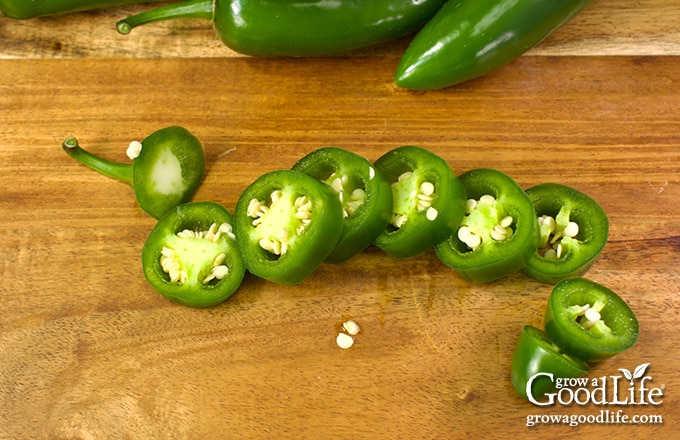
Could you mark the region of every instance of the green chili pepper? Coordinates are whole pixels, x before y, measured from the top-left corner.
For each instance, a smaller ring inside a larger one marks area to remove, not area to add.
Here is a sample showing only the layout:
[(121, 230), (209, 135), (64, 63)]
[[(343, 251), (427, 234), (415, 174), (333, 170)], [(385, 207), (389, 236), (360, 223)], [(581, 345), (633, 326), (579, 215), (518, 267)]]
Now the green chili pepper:
[(393, 210), (391, 221), (387, 228), (376, 240), (374, 244), (390, 255), (399, 258), (411, 257), (426, 251), (447, 238), (462, 220), (465, 208), (465, 189), (446, 161), (434, 153), (416, 146), (402, 146), (386, 153), (375, 162), (375, 166), (384, 173), (392, 184)]
[(149, 235), (143, 247), (142, 258), (144, 274), (149, 283), (160, 293), (169, 299), (190, 307), (209, 307), (221, 303), (235, 293), (240, 286), (245, 274), (245, 266), (233, 232), (233, 218), (225, 208), (215, 202), (192, 202), (177, 206), (160, 219)]
[(140, 142), (135, 141), (131, 143), (126, 153), (134, 160), (132, 164), (119, 163), (100, 158), (88, 152), (80, 147), (75, 137), (68, 137), (62, 145), (67, 154), (80, 163), (107, 176), (132, 185), (139, 205), (145, 212), (157, 219), (180, 204), (190, 200), (202, 182), (206, 164), (204, 149), (200, 141), (183, 127), (172, 126), (156, 131)]
[(397, 67), (394, 81), (398, 86), (410, 89), (423, 90), (443, 88), (480, 76), (497, 69), (522, 55), (593, 2), (595, 0), (569, 0), (555, 1), (533, 0), (478, 0), (474, 1), (452, 0), (446, 3), (412, 40)]
[(536, 250), (539, 238), (535, 211), (530, 199), (518, 184), (509, 176), (497, 170), (489, 169), (474, 169), (459, 176), (469, 198), (465, 215), (456, 232), (435, 248), (436, 254), (443, 263), (452, 268), (464, 278), (472, 281), (489, 282), (511, 274), (523, 268)]
[(196, 18), (211, 20), (223, 43), (233, 50), (244, 54), (263, 56), (310, 56), (341, 52), (384, 42), (402, 36), (420, 28), (443, 4), (444, 0), (341, 0), (335, 1), (301, 0), (189, 0), (180, 3), (162, 7), (129, 17), (118, 22), (117, 27), (120, 33), (128, 33), (136, 26), (167, 19)]
[(603, 360), (631, 347), (637, 341), (639, 333), (638, 322), (635, 315), (626, 302), (615, 293), (604, 286), (583, 278), (568, 278), (554, 285), (546, 310), (545, 321), (546, 334), (564, 351), (587, 362)]
[(606, 213), (597, 202), (585, 194), (573, 188), (553, 183), (548, 183), (535, 186), (525, 191), (532, 201), (538, 217), (539, 227), (541, 237), (538, 249), (522, 270), (529, 276), (544, 283), (554, 284), (563, 279), (582, 275), (587, 272), (606, 244), (608, 236), (608, 219)]
[(339, 241), (330, 255), (326, 258), (326, 262), (339, 263), (347, 260), (372, 244), (388, 225), (392, 214), (392, 193), (390, 183), (386, 176), (368, 160), (352, 152), (337, 147), (327, 147), (312, 152), (301, 159), (293, 166), (293, 170), (305, 173), (326, 184), (337, 194), (343, 208), (343, 226)]
[(48, 15), (58, 14), (62, 13), (95, 9), (110, 6), (137, 3), (158, 2), (167, 0), (0, 0), (0, 10), (5, 16), (15, 19), (25, 19)]
[(511, 381), (517, 393), (526, 400), (530, 396), (535, 399), (541, 397), (555, 388), (555, 380), (559, 378), (574, 378), (581, 377), (588, 373), (589, 369), (588, 365), (584, 362), (560, 351), (559, 347), (554, 344), (543, 331), (531, 326), (525, 326), (520, 333), (512, 360), (511, 369)]
[(254, 275), (280, 284), (289, 285), (297, 284), (309, 276), (332, 252), (341, 234), (343, 223), (342, 207), (337, 196), (329, 187), (310, 176), (293, 170), (278, 170), (263, 175), (245, 189), (238, 201), (235, 210), (235, 232), (248, 270)]

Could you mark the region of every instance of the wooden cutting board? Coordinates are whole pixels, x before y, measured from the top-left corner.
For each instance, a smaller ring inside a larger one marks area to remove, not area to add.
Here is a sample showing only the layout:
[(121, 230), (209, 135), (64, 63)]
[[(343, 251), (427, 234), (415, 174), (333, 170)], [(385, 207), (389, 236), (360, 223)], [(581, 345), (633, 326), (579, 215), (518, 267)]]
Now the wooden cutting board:
[[(391, 81), (401, 42), (353, 55), (315, 59), (258, 59), (220, 54), (223, 49), (176, 46), (180, 30), (198, 38), (200, 25), (164, 24), (157, 30), (136, 33), (134, 47), (95, 33), (92, 52), (71, 50), (80, 35), (59, 36), (61, 53), (26, 42), (21, 33), (44, 36), (65, 31), (59, 18), (17, 22), (0, 17), (3, 55), (0, 60), (0, 262), (0, 409), (0, 439), (378, 438), (385, 439), (439, 438), (671, 438), (680, 433), (679, 308), (680, 272), (680, 65), (677, 28), (666, 34), (655, 23), (678, 23), (680, 12), (674, 1), (600, 2), (566, 29), (573, 47), (601, 47), (599, 41), (611, 31), (627, 36), (618, 40), (619, 56), (562, 54), (557, 34), (553, 53), (536, 52), (482, 78), (446, 90), (418, 93), (397, 89)], [(301, 285), (282, 287), (248, 275), (238, 293), (222, 305), (202, 311), (169, 303), (146, 284), (141, 270), (140, 251), (154, 221), (136, 206), (132, 190), (76, 164), (60, 150), (63, 139), (74, 134), (85, 148), (113, 160), (123, 160), (127, 143), (174, 123), (190, 129), (205, 143), (209, 172), (195, 199), (217, 201), (232, 211), (240, 193), (263, 172), (290, 167), (303, 155), (322, 146), (341, 146), (373, 160), (395, 147), (413, 143), (443, 156), (457, 173), (484, 166), (500, 169), (525, 188), (548, 180), (574, 186), (599, 201), (610, 217), (610, 242), (587, 276), (619, 293), (637, 313), (642, 333), (635, 347), (592, 368), (588, 378), (609, 378), (648, 362), (648, 386), (662, 389), (660, 405), (534, 405), (517, 397), (508, 377), (517, 334), (525, 324), (540, 326), (550, 288), (519, 273), (489, 284), (466, 282), (438, 261), (433, 251), (399, 261), (372, 247), (342, 265), (323, 265)], [(575, 427), (554, 422), (527, 427), (528, 416), (590, 418), (600, 415), (643, 416), (647, 424), (585, 423)], [(351, 350), (341, 350), (334, 342), (340, 324), (350, 317), (362, 327)], [(80, 31), (120, 13), (120, 9), (63, 16)]]

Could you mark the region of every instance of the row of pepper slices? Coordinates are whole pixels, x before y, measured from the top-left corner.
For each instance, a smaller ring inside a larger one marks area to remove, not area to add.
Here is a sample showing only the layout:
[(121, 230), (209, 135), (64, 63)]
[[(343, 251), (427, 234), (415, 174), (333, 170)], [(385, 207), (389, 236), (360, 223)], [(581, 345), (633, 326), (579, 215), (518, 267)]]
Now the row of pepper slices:
[[(304, 57), (334, 54), (377, 44), (416, 33), (399, 62), (394, 77), (395, 84), (406, 89), (429, 90), (451, 86), (495, 70), (522, 55), (591, 4), (595, 0), (567, 0), (547, 2), (543, 0), (344, 0), (334, 2), (302, 0), (186, 0), (151, 9), (121, 20), (115, 25), (119, 32), (124, 34), (141, 25), (167, 19), (194, 18), (211, 20), (224, 45), (239, 53), (256, 56), (289, 56)], [(8, 17), (19, 19), (108, 6), (143, 2), (139, 0), (0, 0), (0, 10)]]
[(544, 183), (524, 190), (509, 176), (495, 169), (474, 169), (457, 176), (443, 158), (418, 146), (402, 146), (388, 152), (373, 162), (344, 148), (324, 147), (305, 155), (292, 168), (267, 172), (250, 184), (238, 199), (233, 216), (218, 202), (191, 200), (202, 181), (206, 166), (203, 146), (197, 138), (181, 126), (160, 129), (127, 149), (133, 163), (116, 163), (98, 157), (81, 148), (73, 136), (63, 142), (65, 152), (79, 162), (106, 175), (133, 185), (140, 208), (159, 220), (146, 240), (141, 256), (146, 279), (162, 296), (190, 307), (213, 307), (237, 292), (247, 272), (278, 284), (293, 285), (304, 281), (321, 263), (342, 263), (373, 245), (395, 258), (411, 258), (433, 248), (438, 258), (463, 278), (475, 282), (492, 282), (521, 270), (538, 281), (554, 285), (545, 316), (545, 332), (529, 325), (522, 330), (512, 364), (512, 381), (520, 396), (535, 398), (550, 391), (553, 383), (544, 376), (533, 378), (537, 373), (551, 373), (558, 377), (580, 377), (588, 371), (587, 361), (601, 361), (633, 345), (638, 337), (638, 322), (628, 305), (614, 292), (581, 276), (590, 268), (608, 239), (608, 219), (602, 207), (585, 193), (558, 183)]

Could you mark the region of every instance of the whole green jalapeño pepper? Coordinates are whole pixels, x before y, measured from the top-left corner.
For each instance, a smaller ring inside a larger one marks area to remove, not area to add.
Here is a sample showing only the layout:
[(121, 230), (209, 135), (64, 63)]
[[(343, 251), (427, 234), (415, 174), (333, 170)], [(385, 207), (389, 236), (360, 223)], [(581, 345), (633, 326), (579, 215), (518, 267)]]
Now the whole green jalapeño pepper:
[(375, 166), (386, 175), (392, 186), (393, 210), (390, 223), (380, 236), (375, 240), (374, 244), (391, 256), (399, 258), (408, 258), (424, 252), (447, 238), (462, 220), (465, 208), (465, 191), (463, 185), (445, 160), (436, 154), (417, 146), (402, 146), (388, 152), (375, 161)]
[(523, 268), (536, 250), (539, 238), (535, 212), (531, 201), (519, 185), (509, 176), (497, 170), (491, 169), (477, 169), (468, 171), (460, 176), (468, 197), (466, 213), (456, 232), (445, 241), (435, 247), (436, 254), (442, 262), (470, 281), (485, 282), (493, 281), (518, 271)]
[(474, 1), (452, 0), (447, 2), (421, 30), (409, 45), (397, 67), (394, 81), (398, 86), (410, 89), (427, 90), (447, 87), (480, 76), (497, 69), (525, 53), (592, 3), (595, 0), (569, 0), (555, 1), (533, 0), (478, 0)]
[(338, 242), (326, 261), (332, 263), (344, 262), (373, 243), (378, 236), (385, 230), (391, 218), (392, 212), (392, 191), (388, 178), (368, 160), (350, 151), (335, 147), (328, 147), (315, 150), (298, 161), (292, 169), (309, 175), (326, 184), (337, 194), (343, 209), (343, 225), (341, 234)]
[(580, 276), (586, 273), (603, 249), (608, 239), (608, 219), (606, 213), (597, 202), (585, 194), (573, 188), (561, 184), (544, 183), (525, 190), (534, 205), (538, 219), (541, 239), (537, 250), (523, 269), (526, 274), (535, 279), (545, 283), (554, 284), (566, 278)]
[(525, 399), (534, 400), (543, 396), (555, 388), (555, 380), (562, 378), (574, 378), (581, 377), (588, 373), (589, 369), (588, 365), (584, 362), (560, 351), (559, 347), (552, 342), (543, 331), (531, 326), (525, 326), (520, 333), (512, 360), (511, 369), (511, 381), (517, 393)]
[(334, 1), (310, 0), (188, 0), (177, 4), (165, 6), (126, 18), (116, 25), (120, 33), (128, 33), (136, 26), (161, 20), (185, 18), (200, 18), (211, 20), (223, 43), (231, 49), (243, 54), (262, 56), (310, 56), (341, 52), (377, 44), (405, 35), (418, 29), (440, 8), (444, 0), (340, 0)]
[(0, 10), (5, 16), (15, 19), (27, 19), (41, 16), (94, 9), (117, 5), (166, 1), (164, 0), (0, 0)]
[(80, 147), (75, 137), (69, 137), (63, 143), (63, 148), (68, 155), (80, 163), (109, 177), (129, 184), (133, 187), (138, 204), (148, 214), (158, 219), (178, 205), (190, 201), (203, 180), (206, 164), (204, 149), (200, 141), (186, 129), (176, 126), (170, 126), (154, 132), (140, 142), (134, 140), (127, 149), (127, 155), (133, 160), (132, 164), (113, 162), (96, 156)]
[(279, 284), (292, 285), (304, 280), (330, 255), (339, 239), (343, 225), (342, 207), (336, 194), (326, 185), (308, 175), (292, 170), (279, 170), (264, 174), (246, 188), (238, 200), (235, 210), (235, 231), (248, 271), (257, 276)]
[(545, 315), (545, 328), (548, 335), (563, 351), (587, 362), (604, 360), (629, 348), (638, 340), (639, 326), (636, 316), (625, 301), (611, 290), (595, 282), (582, 278), (570, 278), (557, 283), (554, 287), (548, 302)]
[(215, 202), (191, 202), (178, 206), (162, 217), (153, 229), (145, 242), (142, 253), (142, 260), (145, 277), (151, 285), (166, 298), (187, 306), (201, 308), (217, 305), (233, 295), (241, 285), (245, 272), (245, 266), (233, 232), (233, 218), (225, 208)]

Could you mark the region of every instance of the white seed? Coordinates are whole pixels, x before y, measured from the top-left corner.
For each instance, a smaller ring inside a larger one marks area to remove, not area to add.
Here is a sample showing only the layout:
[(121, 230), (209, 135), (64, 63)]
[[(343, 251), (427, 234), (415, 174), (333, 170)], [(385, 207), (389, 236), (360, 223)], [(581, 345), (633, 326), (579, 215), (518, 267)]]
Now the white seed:
[(474, 199), (468, 199), (466, 203), (466, 213), (471, 213), (475, 209), (477, 205), (477, 201)]
[(544, 215), (545, 216), (541, 216), (538, 218), (539, 224), (540, 225), (544, 225), (548, 228), (551, 234), (555, 229), (556, 223), (555, 225), (555, 220), (553, 217)]
[(565, 228), (563, 232), (564, 236), (568, 237), (573, 238), (577, 236), (579, 231), (579, 226), (577, 223), (573, 222), (569, 222)]
[(481, 238), (481, 237), (475, 234), (471, 234), (466, 244), (469, 245), (467, 246), (473, 250), (477, 249), (481, 244), (482, 239)]
[(366, 194), (364, 190), (360, 188), (356, 188), (351, 194), (352, 201), (353, 200), (357, 200), (364, 201), (366, 197)]
[(344, 322), (342, 326), (345, 331), (349, 335), (353, 336), (357, 335), (360, 331), (360, 328), (356, 322), (352, 320), (347, 320), (349, 321)]
[(481, 244), (481, 237), (477, 235), (467, 226), (463, 226), (459, 228), (457, 234), (458, 238), (464, 243), (471, 249), (477, 249)]
[(339, 177), (334, 179), (333, 180), (330, 185), (330, 186), (334, 191), (338, 193), (342, 193), (343, 187), (343, 185), (341, 180)]
[(258, 214), (260, 210), (261, 205), (262, 205), (260, 201), (254, 198), (250, 201), (246, 212), (249, 217), (258, 217)]
[(229, 271), (228, 267), (225, 265), (220, 265), (213, 268), (211, 273), (213, 274), (216, 279), (220, 280), (227, 276)]
[(435, 221), (438, 216), (438, 211), (437, 209), (433, 207), (429, 207), (426, 212), (426, 218), (430, 221)]
[(142, 148), (142, 143), (138, 141), (131, 141), (126, 151), (126, 155), (132, 160), (136, 159), (140, 155)]
[(551, 248), (544, 252), (543, 257), (547, 259), (553, 260), (558, 258), (555, 250)]
[(354, 338), (351, 336), (345, 333), (339, 332), (336, 338), (336, 342), (339, 347), (343, 349), (348, 349), (353, 346), (354, 342)]
[(281, 198), (283, 193), (282, 192), (281, 190), (276, 190), (271, 193), (270, 197), (272, 204), (277, 202)]
[(219, 253), (215, 258), (213, 262), (213, 266), (215, 267), (220, 265), (224, 262), (226, 258), (226, 254), (224, 253)]
[(392, 221), (391, 220), (392, 225), (396, 227), (396, 228), (400, 228), (405, 224), (408, 219), (409, 218), (405, 215), (401, 214), (395, 214), (397, 213), (393, 214)]
[(411, 177), (413, 173), (409, 171), (403, 173), (398, 177), (398, 181), (401, 181), (407, 179)]
[(213, 222), (209, 228), (208, 231), (209, 233), (214, 235), (218, 230), (218, 226), (217, 224)]
[(425, 195), (430, 196), (435, 193), (435, 186), (430, 182), (425, 181), (427, 182), (423, 182), (420, 186), (420, 189), (421, 193)]
[(233, 240), (235, 239), (235, 235), (233, 232), (233, 227), (228, 223), (223, 223), (218, 227), (218, 232), (221, 233), (226, 234), (229, 238)]
[(593, 327), (601, 318), (600, 313), (596, 310), (592, 308), (586, 308), (584, 315), (585, 321), (580, 323), (584, 328), (589, 329)]
[(501, 229), (500, 232), (498, 229), (494, 228), (490, 233), (491, 238), (496, 241), (504, 241), (507, 237), (504, 230)]
[(494, 204), (496, 199), (492, 196), (487, 194), (480, 197), (479, 202), (479, 203), (484, 204)]
[(512, 224), (514, 220), (512, 216), (507, 216), (503, 218), (499, 224), (501, 227), (506, 228), (507, 228), (512, 225)]
[(561, 243), (558, 243), (556, 247), (555, 246), (556, 255), (555, 255), (557, 259), (561, 258), (562, 256), (563, 251), (563, 247)]
[(282, 245), (280, 241), (266, 238), (262, 238), (259, 242), (260, 247), (276, 255), (282, 255), (282, 251), (283, 249), (287, 250), (287, 247), (282, 249)]

